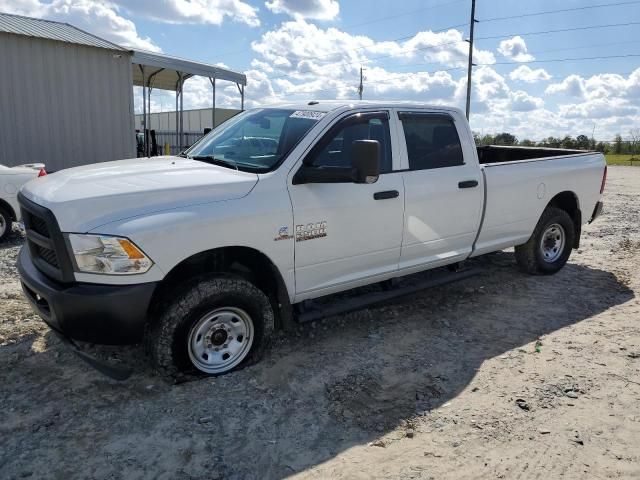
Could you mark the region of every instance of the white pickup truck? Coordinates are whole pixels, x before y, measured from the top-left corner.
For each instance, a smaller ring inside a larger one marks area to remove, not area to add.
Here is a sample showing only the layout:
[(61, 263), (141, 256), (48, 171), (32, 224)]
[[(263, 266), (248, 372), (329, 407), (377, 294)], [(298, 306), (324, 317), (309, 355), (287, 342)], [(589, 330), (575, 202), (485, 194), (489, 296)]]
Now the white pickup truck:
[(27, 182), (37, 177), (46, 175), (45, 164), (27, 164), (14, 167), (8, 167), (0, 164), (0, 243), (7, 239), (11, 232), (13, 223), (20, 220), (19, 214), (20, 212), (17, 197), (20, 188)]
[(275, 328), (287, 328), (304, 315), (307, 300), (437, 267), (456, 264), (468, 258), (515, 246), (515, 259), (522, 270), (532, 274), (552, 274), (561, 269), (580, 240), (581, 226), (599, 215), (606, 174), (604, 155), (591, 152), (529, 148), (476, 146), (469, 126), (460, 110), (413, 103), (311, 102), (299, 105), (283, 105), (246, 111), (225, 122), (179, 156), (117, 161), (63, 170), (25, 186), (19, 196), (26, 229), (26, 245), (21, 251), (18, 264), (25, 295), (49, 326), (69, 339), (116, 344), (144, 341), (159, 372), (173, 376), (188, 371), (221, 374), (256, 361)]

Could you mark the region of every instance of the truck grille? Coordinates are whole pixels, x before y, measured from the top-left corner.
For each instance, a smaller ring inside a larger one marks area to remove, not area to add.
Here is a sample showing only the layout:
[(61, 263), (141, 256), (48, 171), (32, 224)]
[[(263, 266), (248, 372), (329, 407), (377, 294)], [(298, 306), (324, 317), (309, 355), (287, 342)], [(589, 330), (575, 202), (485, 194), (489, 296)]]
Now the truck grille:
[(54, 267), (59, 269), (59, 264), (57, 258), (56, 251), (37, 245), (34, 245), (37, 251), (39, 256), (46, 262)]
[(64, 239), (54, 215), (51, 211), (26, 199), (21, 193), (18, 198), (21, 208), (22, 218), (25, 226), (27, 243), (31, 257), (35, 266), (43, 273), (53, 279), (63, 282), (73, 282), (73, 270)]
[(34, 216), (36, 215), (31, 215), (31, 228), (36, 232), (46, 237), (46, 238), (50, 238), (48, 228), (45, 221), (41, 218)]

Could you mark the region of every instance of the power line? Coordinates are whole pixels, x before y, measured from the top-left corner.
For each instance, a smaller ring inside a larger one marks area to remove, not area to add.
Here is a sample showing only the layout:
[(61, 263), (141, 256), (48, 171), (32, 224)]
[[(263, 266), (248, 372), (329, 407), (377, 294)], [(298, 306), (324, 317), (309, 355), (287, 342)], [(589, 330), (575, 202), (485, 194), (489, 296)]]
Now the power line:
[(492, 36), (482, 37), (476, 38), (476, 40), (486, 40), (493, 39), (506, 38), (515, 36), (520, 35), (524, 36), (529, 35), (538, 35), (563, 32), (586, 30), (591, 29), (607, 28), (627, 26), (640, 25), (640, 22), (625, 22), (627, 23), (608, 24), (569, 28), (549, 30), (533, 32), (523, 32)]
[(640, 57), (640, 54), (627, 54), (625, 55), (594, 56), (592, 57), (582, 57), (566, 58), (558, 59), (536, 60), (527, 61), (519, 62), (500, 62), (481, 64), (476, 64), (479, 66), (508, 65), (517, 65), (539, 63), (549, 63), (571, 61), (593, 60), (604, 59), (623, 58)]
[[(522, 32), (476, 38), (475, 40), (484, 40), (504, 38), (509, 38), (518, 35), (526, 36), (547, 34), (571, 31), (592, 29), (607, 28), (636, 25), (640, 25), (640, 22), (626, 22), (626, 23), (595, 25), (590, 26), (529, 32)], [(399, 54), (404, 54), (419, 51), (428, 50), (464, 42), (462, 41), (449, 42), (404, 50), (390, 54), (369, 58), (363, 62), (359, 60), (351, 62), (336, 62), (322, 65), (323, 69), (329, 66), (348, 66), (360, 63), (369, 63), (376, 60), (393, 57)], [(306, 72), (294, 72), (270, 77), (270, 79), (275, 79), (313, 73), (311, 70)], [(311, 57), (306, 59), (322, 58), (320, 57)], [(447, 27), (451, 29), (456, 27)], [(435, 33), (442, 33), (440, 32), (432, 32)]]
[(581, 46), (560, 48), (537, 51), (531, 52), (526, 52), (532, 55), (537, 55), (543, 53), (574, 50), (593, 48), (597, 48), (606, 46), (623, 45), (638, 43), (640, 43), (640, 40), (635, 40), (631, 41), (614, 42), (595, 44)]
[(587, 6), (578, 7), (544, 11), (540, 12), (535, 12), (510, 16), (496, 17), (480, 20), (483, 23), (513, 19), (537, 16), (552, 14), (586, 10), (607, 7), (611, 7), (635, 4), (640, 4), (640, 1), (636, 0), (632, 1), (628, 1), (615, 3), (591, 5)]

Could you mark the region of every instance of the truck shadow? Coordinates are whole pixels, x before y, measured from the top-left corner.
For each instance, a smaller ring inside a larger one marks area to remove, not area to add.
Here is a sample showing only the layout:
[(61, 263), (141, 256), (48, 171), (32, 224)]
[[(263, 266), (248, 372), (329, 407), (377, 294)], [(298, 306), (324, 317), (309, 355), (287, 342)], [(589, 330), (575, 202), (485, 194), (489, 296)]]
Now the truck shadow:
[[(518, 273), (513, 264), (513, 254), (500, 252), (472, 261), (484, 273), (459, 283), (431, 289), (384, 306), (299, 327), (296, 332), (278, 337), (263, 362), (230, 375), (173, 386), (160, 382), (141, 361), (142, 350), (138, 347), (115, 350), (96, 348), (97, 353), (119, 356), (123, 362), (138, 365), (137, 373), (127, 382), (118, 383), (105, 379), (63, 349), (54, 337), (46, 337), (52, 348), (17, 363), (0, 377), (19, 409), (32, 395), (45, 416), (54, 412), (57, 419), (44, 435), (31, 435), (6, 428), (6, 454), (28, 448), (47, 471), (73, 471), (74, 458), (81, 454), (84, 470), (111, 475), (186, 478), (236, 478), (283, 478), (325, 462), (353, 446), (371, 443), (400, 426), (407, 427), (473, 385), (475, 376), (483, 361), (505, 354), (536, 355), (533, 343), (542, 336), (586, 320), (635, 296), (613, 273), (571, 263), (554, 277), (532, 277)], [(39, 466), (29, 468), (38, 477)]]

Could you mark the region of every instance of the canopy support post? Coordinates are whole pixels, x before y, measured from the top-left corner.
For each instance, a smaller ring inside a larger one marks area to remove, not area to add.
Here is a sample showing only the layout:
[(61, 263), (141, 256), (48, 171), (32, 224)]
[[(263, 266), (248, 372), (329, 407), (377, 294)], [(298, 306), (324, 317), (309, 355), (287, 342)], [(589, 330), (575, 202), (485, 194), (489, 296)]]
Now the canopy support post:
[(181, 145), (179, 149), (181, 153), (183, 149), (184, 139), (184, 131), (183, 110), (184, 88), (184, 78), (181, 73), (181, 83), (180, 106), (180, 139), (179, 144)]
[(215, 123), (216, 117), (216, 79), (214, 76), (213, 78), (209, 77), (210, 82), (212, 86), (212, 129), (214, 129), (216, 125)]
[(241, 111), (244, 111), (244, 90), (245, 86), (238, 83), (236, 83), (236, 85), (241, 96)]
[(138, 65), (142, 75), (142, 90), (143, 100), (142, 122), (143, 144), (143, 155), (147, 156), (148, 143), (147, 134), (147, 117), (146, 113), (147, 107), (147, 101), (146, 80), (144, 68), (142, 65)]
[[(156, 75), (164, 70), (162, 67), (161, 69), (157, 70), (149, 75), (146, 82), (147, 86), (147, 103), (148, 105), (146, 110), (147, 114), (147, 119), (145, 119), (145, 130), (149, 130), (149, 134), (148, 145), (145, 152), (147, 156), (151, 156), (151, 148), (152, 144), (150, 134), (151, 130), (150, 126), (151, 120), (151, 95), (153, 88), (153, 80)], [(144, 87), (144, 74), (143, 76), (143, 89)], [(154, 156), (156, 152), (153, 152)]]
[(178, 76), (178, 80), (176, 84), (176, 106), (175, 110), (176, 132), (176, 144), (177, 150), (176, 154), (179, 154), (181, 152), (180, 147), (180, 143), (179, 136), (180, 138), (179, 119), (179, 101), (181, 93), (181, 86), (182, 74), (179, 72), (177, 72)]

